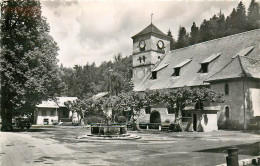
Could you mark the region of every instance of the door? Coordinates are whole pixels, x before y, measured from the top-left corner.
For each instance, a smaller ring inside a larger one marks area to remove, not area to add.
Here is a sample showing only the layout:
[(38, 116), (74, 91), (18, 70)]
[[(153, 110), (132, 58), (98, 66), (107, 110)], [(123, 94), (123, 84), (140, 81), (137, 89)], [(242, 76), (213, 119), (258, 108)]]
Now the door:
[(151, 126), (149, 127), (153, 128), (158, 129), (160, 124), (161, 124), (161, 120), (160, 113), (157, 111), (152, 111), (151, 115), (150, 116), (150, 120)]
[(197, 131), (197, 114), (193, 114), (193, 131)]

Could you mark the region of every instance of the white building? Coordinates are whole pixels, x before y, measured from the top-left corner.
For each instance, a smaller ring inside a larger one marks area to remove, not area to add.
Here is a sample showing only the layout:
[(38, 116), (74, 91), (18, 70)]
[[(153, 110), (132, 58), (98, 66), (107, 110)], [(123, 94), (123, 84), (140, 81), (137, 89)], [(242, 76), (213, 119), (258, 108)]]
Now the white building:
[(66, 102), (70, 101), (74, 101), (78, 98), (76, 97), (57, 97), (55, 102), (54, 100), (42, 101), (42, 103), (36, 106), (36, 109), (34, 115), (34, 121), (37, 125), (50, 124), (61, 122), (63, 122), (71, 118), (73, 119), (78, 116), (72, 115), (72, 114), (66, 107), (64, 104)]

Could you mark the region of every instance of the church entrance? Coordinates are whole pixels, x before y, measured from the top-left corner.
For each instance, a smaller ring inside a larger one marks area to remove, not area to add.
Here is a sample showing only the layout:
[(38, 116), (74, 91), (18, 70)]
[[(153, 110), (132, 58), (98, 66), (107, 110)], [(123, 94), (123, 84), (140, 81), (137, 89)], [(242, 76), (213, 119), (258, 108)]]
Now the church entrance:
[(161, 124), (161, 120), (160, 113), (158, 111), (154, 110), (150, 115), (150, 124), (151, 124), (150, 128), (155, 129), (159, 129), (159, 125)]

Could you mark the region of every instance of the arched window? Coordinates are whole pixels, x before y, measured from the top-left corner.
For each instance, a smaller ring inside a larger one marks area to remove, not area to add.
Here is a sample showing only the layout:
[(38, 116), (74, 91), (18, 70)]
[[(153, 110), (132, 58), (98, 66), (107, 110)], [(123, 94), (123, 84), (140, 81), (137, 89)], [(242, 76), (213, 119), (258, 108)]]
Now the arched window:
[(229, 95), (229, 84), (227, 82), (225, 85), (225, 95)]
[(225, 117), (228, 118), (229, 118), (230, 115), (229, 106), (226, 106), (225, 109)]

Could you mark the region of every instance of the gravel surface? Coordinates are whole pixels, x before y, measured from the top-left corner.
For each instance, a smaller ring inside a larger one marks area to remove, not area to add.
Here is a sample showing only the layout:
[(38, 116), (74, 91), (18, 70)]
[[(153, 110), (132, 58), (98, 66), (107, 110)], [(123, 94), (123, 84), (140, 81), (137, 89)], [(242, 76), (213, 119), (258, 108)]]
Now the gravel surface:
[(236, 145), (239, 149), (239, 159), (250, 158), (254, 155), (255, 147), (253, 143), (260, 141), (260, 136), (258, 133), (237, 131), (220, 131), (204, 133), (198, 132), (192, 132), (170, 133), (153, 130), (137, 132), (130, 131), (129, 133), (142, 137), (141, 139), (131, 140), (104, 140), (86, 139), (82, 140), (76, 138), (90, 133), (90, 128), (85, 128), (64, 126), (46, 128), (34, 126), (29, 130), (11, 132), (0, 132), (0, 162), (2, 166), (59, 165), (63, 166), (90, 165), (102, 165), (137, 166), (146, 165), (150, 166), (167, 165), (198, 166), (209, 165), (213, 165), (225, 163), (226, 148), (231, 145)]

